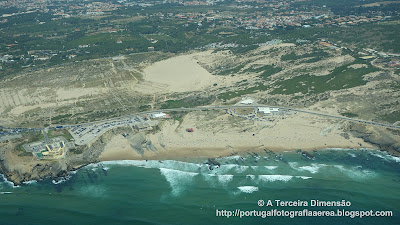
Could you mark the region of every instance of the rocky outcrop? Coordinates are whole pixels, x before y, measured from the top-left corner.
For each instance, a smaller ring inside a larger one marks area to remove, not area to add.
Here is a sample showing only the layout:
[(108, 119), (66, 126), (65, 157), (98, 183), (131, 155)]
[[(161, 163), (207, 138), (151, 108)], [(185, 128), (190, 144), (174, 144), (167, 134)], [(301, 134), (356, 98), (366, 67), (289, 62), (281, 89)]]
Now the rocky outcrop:
[(379, 150), (385, 151), (392, 155), (396, 156), (400, 156), (400, 135), (400, 131), (396, 133), (384, 128), (374, 127), (366, 125), (358, 124), (352, 124), (349, 129), (353, 136), (364, 139), (364, 141), (376, 146)]
[[(87, 146), (82, 147), (83, 153), (76, 155), (69, 152), (64, 159), (60, 159), (56, 161), (42, 160), (36, 160), (32, 165), (21, 168), (22, 167), (16, 167), (20, 162), (15, 161), (19, 157), (11, 157), (6, 159), (0, 153), (0, 173), (4, 175), (7, 180), (12, 182), (16, 185), (20, 185), (24, 182), (32, 180), (39, 180), (47, 178), (52, 178), (54, 179), (67, 176), (69, 173), (91, 163), (97, 163), (99, 156), (103, 150), (110, 135), (104, 135), (96, 141)], [(7, 154), (11, 154), (8, 151)]]

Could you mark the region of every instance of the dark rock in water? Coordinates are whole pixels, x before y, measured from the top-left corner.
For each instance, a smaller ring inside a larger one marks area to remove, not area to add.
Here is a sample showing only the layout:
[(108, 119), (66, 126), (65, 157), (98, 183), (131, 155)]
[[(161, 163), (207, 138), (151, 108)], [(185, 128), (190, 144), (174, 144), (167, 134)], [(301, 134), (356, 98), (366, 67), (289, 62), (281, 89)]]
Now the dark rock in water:
[(315, 156), (311, 155), (309, 152), (303, 151), (302, 150), (302, 155), (307, 158), (313, 160), (315, 159)]
[(212, 166), (216, 166), (220, 167), (221, 165), (217, 160), (216, 162), (215, 158), (208, 158), (208, 163), (212, 165)]
[(282, 154), (278, 154), (280, 155), (275, 155), (276, 158), (285, 163), (288, 163), (286, 159), (284, 158)]
[(214, 169), (214, 168), (218, 168), (222, 165), (220, 163), (213, 158), (208, 158), (208, 161), (204, 164), (208, 165), (208, 168), (210, 171)]
[(66, 176), (68, 172), (66, 170), (62, 170), (57, 173), (57, 177), (62, 177)]
[(247, 152), (247, 154), (254, 158), (254, 156), (249, 152)]
[(313, 150), (313, 153), (316, 155), (321, 155), (317, 150)]
[(107, 169), (102, 168), (103, 173), (106, 177), (108, 174), (108, 173)]

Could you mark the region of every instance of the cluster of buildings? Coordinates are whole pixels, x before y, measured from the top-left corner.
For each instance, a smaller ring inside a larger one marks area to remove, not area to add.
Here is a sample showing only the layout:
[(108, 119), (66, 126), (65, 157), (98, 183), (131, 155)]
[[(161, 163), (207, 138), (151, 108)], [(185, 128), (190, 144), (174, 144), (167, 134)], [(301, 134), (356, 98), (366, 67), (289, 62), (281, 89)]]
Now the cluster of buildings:
[[(59, 159), (65, 157), (66, 153), (68, 149), (67, 144), (67, 141), (62, 137), (56, 137), (48, 140), (47, 137), (45, 140), (24, 144), (23, 147), (25, 151), (30, 152), (38, 159)], [(73, 143), (68, 143), (70, 147), (74, 147)]]
[(360, 24), (376, 22), (386, 20), (391, 18), (391, 16), (382, 16), (378, 15), (364, 16), (359, 16), (352, 15), (348, 16), (334, 16), (328, 17), (321, 21), (320, 26), (343, 26), (360, 25)]
[(60, 16), (68, 18), (72, 15), (98, 15), (117, 10), (124, 5), (116, 3), (106, 1), (102, 2), (92, 1), (86, 1), (74, 2), (72, 5), (72, 2), (67, 0), (52, 1), (32, 0), (10, 0), (8, 1), (0, 1), (0, 7), (5, 8), (15, 7), (17, 8), (24, 9), (23, 12), (18, 12), (1, 15), (5, 17), (11, 16), (19, 14), (36, 12), (51, 13), (55, 16)]
[[(293, 6), (293, 3), (305, 0), (237, 0), (233, 1), (213, 0), (155, 0), (150, 2), (145, 0), (131, 1), (126, 0), (98, 2), (94, 1), (81, 1), (73, 2), (66, 0), (51, 1), (31, 0), (12, 0), (8, 1), (0, 1), (0, 6), (5, 8), (16, 7), (22, 9), (17, 12), (0, 15), (0, 23), (10, 23), (8, 18), (14, 15), (41, 12), (49, 13), (53, 15), (52, 21), (73, 16), (109, 14), (114, 11), (129, 6), (149, 7), (157, 5), (173, 3), (184, 5), (181, 10), (174, 12), (169, 12), (165, 10), (155, 11), (144, 10), (136, 15), (144, 19), (155, 18), (175, 24), (194, 25), (198, 27), (205, 27), (210, 30), (219, 28), (230, 29), (232, 32), (220, 32), (218, 36), (225, 37), (234, 36), (237, 29), (258, 30), (265, 33), (269, 30), (284, 29), (288, 26), (302, 28), (314, 27), (347, 26), (386, 20), (392, 17), (373, 13), (369, 15), (349, 16), (343, 16), (333, 15), (329, 8), (314, 6), (308, 9)], [(69, 59), (89, 53), (88, 47), (96, 46), (84, 43), (72, 49), (68, 49), (58, 52), (54, 50), (30, 50), (27, 55), (13, 55), (19, 44), (15, 42), (0, 46), (7, 50), (0, 53), (0, 62), (10, 64), (21, 61), (23, 66), (30, 66), (32, 61), (40, 62), (49, 60), (58, 55), (61, 59)], [(78, 27), (74, 32), (83, 32), (87, 35), (94, 35), (104, 33), (117, 33), (122, 35), (130, 30), (124, 25), (110, 23), (106, 20), (81, 31)], [(186, 7), (215, 5), (213, 4), (222, 4), (226, 6), (226, 10), (217, 10), (197, 11), (189, 10), (185, 12)], [(204, 48), (224, 48), (239, 47), (236, 43), (212, 43)], [(63, 34), (52, 32), (47, 34), (28, 35), (33, 38), (38, 37), (47, 39), (59, 37)], [(256, 9), (251, 13), (242, 12), (235, 10), (230, 10), (237, 8), (251, 8)], [(130, 46), (124, 50), (130, 52), (134, 51), (135, 47)], [(158, 40), (148, 39), (149, 44), (156, 44)], [(122, 40), (118, 39), (114, 43), (123, 44)], [(154, 47), (150, 46), (146, 50), (153, 51)], [(3, 64), (0, 69), (8, 67)], [(46, 23), (43, 21), (36, 21), (40, 23)], [(395, 62), (389, 65), (396, 65)], [(133, 15), (124, 15), (128, 17)]]

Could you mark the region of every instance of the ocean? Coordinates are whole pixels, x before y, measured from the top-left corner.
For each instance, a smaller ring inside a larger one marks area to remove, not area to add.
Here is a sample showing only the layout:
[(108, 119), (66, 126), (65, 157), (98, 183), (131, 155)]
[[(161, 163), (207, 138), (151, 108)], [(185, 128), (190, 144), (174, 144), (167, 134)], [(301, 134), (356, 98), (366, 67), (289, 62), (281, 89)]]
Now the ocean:
[[(284, 152), (278, 155), (266, 152), (254, 154), (246, 154), (218, 159), (222, 166), (210, 170), (210, 166), (206, 164), (207, 159), (196, 159), (181, 161), (166, 160), (160, 161), (112, 161), (89, 165), (73, 173), (64, 180), (47, 179), (15, 187), (3, 178), (0, 182), (0, 224), (36, 224), (40, 225), (51, 224), (63, 225), (78, 224), (197, 224), (305, 224), (310, 225), (325, 224), (400, 224), (400, 159), (376, 150), (356, 150), (329, 149), (316, 152), (314, 160), (296, 152)], [(345, 217), (331, 216), (281, 216), (304, 210), (313, 211), (329, 211), (347, 213)], [(393, 215), (386, 217), (360, 217), (351, 218), (353, 211), (392, 211)], [(315, 201), (345, 201), (350, 206), (310, 206)], [(276, 200), (309, 203), (307, 206), (276, 206)], [(283, 213), (279, 216), (266, 216), (266, 212), (275, 210)], [(248, 213), (255, 210), (259, 212), (255, 216)], [(270, 199), (273, 206), (267, 204)]]

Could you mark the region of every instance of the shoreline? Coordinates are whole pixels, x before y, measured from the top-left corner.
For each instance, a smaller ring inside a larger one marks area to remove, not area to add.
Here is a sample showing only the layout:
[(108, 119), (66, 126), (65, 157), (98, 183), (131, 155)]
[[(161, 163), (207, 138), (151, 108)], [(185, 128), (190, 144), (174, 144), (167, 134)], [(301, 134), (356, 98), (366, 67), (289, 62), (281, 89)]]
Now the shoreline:
[[(276, 153), (295, 151), (302, 153), (306, 157), (312, 159), (317, 152), (325, 149), (348, 150), (377, 150), (384, 151), (393, 156), (400, 156), (400, 150), (398, 146), (398, 136), (385, 129), (345, 122), (335, 123), (329, 120), (312, 115), (296, 114), (283, 117), (276, 116), (269, 122), (247, 120), (217, 111), (208, 112), (191, 112), (184, 115), (181, 120), (164, 120), (159, 124), (159, 128), (153, 131), (138, 132), (127, 128), (115, 129), (105, 133), (94, 142), (82, 148), (82, 154), (70, 154), (64, 159), (53, 161), (32, 161), (32, 157), (26, 156), (19, 156), (11, 151), (5, 151), (9, 146), (5, 145), (5, 149), (0, 152), (3, 159), (0, 163), (0, 171), (7, 179), (17, 185), (30, 180), (37, 180), (51, 178), (58, 180), (67, 177), (70, 173), (90, 164), (106, 161), (125, 160), (170, 160), (185, 161), (195, 159), (217, 158), (238, 155), (244, 156), (251, 155), (256, 158), (257, 153), (268, 153), (272, 151)], [(195, 132), (188, 132), (186, 128), (193, 128)]]
[[(66, 176), (52, 177), (47, 177), (42, 179), (36, 180), (35, 179), (22, 182), (21, 184), (15, 185), (15, 183), (7, 179), (6, 175), (0, 172), (0, 178), (2, 178), (4, 183), (8, 184), (13, 188), (18, 188), (22, 186), (26, 186), (42, 181), (46, 179), (53, 179), (53, 184), (57, 185), (62, 183), (68, 180), (67, 177), (86, 167), (91, 166), (96, 166), (100, 165), (104, 163), (108, 164), (111, 163), (120, 164), (117, 162), (122, 162), (126, 161), (127, 162), (132, 161), (136, 162), (153, 161), (170, 161), (187, 162), (191, 162), (187, 159), (206, 160), (210, 157), (202, 156), (204, 157), (190, 157), (192, 158), (186, 157), (181, 158), (179, 157), (158, 159), (160, 158), (148, 159), (115, 159), (103, 160), (82, 165), (76, 167), (72, 170), (70, 170)], [(313, 149), (305, 150), (307, 149), (290, 149), (282, 150), (284, 149), (276, 150), (268, 149), (275, 153), (283, 152), (288, 153), (296, 153), (296, 150), (307, 151), (307, 152), (312, 151), (326, 151), (330, 150), (339, 151), (378, 151), (382, 153), (385, 153), (396, 159), (400, 162), (400, 157), (396, 156), (390, 154), (386, 151), (375, 148), (339, 148), (331, 147), (333, 148)], [(214, 159), (220, 159), (228, 157), (239, 156), (246, 156), (246, 155), (237, 154), (233, 155), (229, 155), (218, 157), (211, 157)], [(254, 151), (244, 151), (240, 153), (256, 152)], [(59, 180), (54, 183), (58, 178)]]
[(119, 152), (107, 155), (106, 157), (100, 157), (99, 162), (109, 161), (130, 160), (180, 160), (190, 158), (215, 158), (217, 159), (236, 155), (241, 156), (250, 153), (265, 153), (265, 151), (271, 151), (276, 153), (287, 152), (294, 152), (298, 150), (308, 152), (330, 150), (364, 150), (371, 151), (375, 150), (384, 151), (377, 148), (360, 147), (350, 147), (328, 146), (312, 148), (268, 148), (264, 147), (247, 147), (227, 149), (222, 149), (222, 152), (218, 152), (221, 154), (212, 154), (217, 150), (221, 150), (221, 148), (203, 148), (205, 149), (197, 148), (178, 148), (174, 150), (163, 150), (156, 155), (141, 156), (136, 154), (128, 156), (124, 155), (125, 152)]

